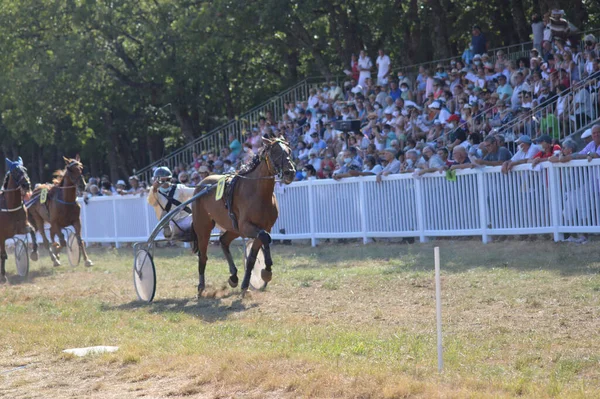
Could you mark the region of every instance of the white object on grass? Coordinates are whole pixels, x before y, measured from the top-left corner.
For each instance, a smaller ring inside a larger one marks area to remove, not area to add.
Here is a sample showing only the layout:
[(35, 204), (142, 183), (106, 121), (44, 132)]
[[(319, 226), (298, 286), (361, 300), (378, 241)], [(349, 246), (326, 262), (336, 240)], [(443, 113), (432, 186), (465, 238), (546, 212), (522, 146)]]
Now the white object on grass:
[(442, 330), (441, 307), (441, 293), (440, 272), (440, 268), (439, 247), (434, 247), (435, 271), (436, 300), (437, 337), (437, 342), (438, 364), (438, 371), (442, 373), (443, 365), (443, 359), (442, 336)]
[(63, 352), (72, 354), (81, 357), (92, 354), (97, 354), (115, 352), (119, 349), (119, 347), (113, 346), (93, 346), (95, 347), (80, 348), (76, 348), (63, 350)]

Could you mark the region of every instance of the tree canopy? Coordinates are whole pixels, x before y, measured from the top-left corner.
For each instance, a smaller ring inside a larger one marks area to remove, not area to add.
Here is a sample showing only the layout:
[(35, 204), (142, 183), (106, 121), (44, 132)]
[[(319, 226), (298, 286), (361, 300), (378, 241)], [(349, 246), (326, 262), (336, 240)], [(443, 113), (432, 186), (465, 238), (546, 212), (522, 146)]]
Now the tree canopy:
[(532, 13), (563, 7), (569, 20), (582, 29), (597, 27), (600, 8), (596, 2), (577, 0), (398, 0), (383, 1), (363, 0), (212, 0), (4, 0), (0, 6), (0, 151), (8, 157), (22, 156), (35, 181), (48, 180), (51, 171), (61, 166), (62, 155), (80, 154), (89, 171), (96, 175), (106, 173), (114, 179), (128, 175), (174, 149), (229, 120), (288, 86), (307, 76), (336, 74), (347, 68), (351, 54), (365, 48), (373, 58), (378, 48), (385, 47), (396, 67), (460, 54), (469, 41), (471, 24), (478, 23), (494, 47), (528, 41), (531, 30), (528, 22)]

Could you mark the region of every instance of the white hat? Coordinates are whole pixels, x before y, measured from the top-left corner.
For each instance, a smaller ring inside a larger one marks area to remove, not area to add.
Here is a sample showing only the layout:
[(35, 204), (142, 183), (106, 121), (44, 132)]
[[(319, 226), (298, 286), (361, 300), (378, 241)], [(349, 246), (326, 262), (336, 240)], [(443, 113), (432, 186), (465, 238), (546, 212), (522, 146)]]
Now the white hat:
[(585, 130), (583, 134), (581, 135), (581, 139), (583, 139), (591, 137), (592, 133), (592, 129), (591, 128), (586, 130)]
[(429, 106), (429, 108), (436, 109), (440, 109), (440, 103), (437, 101), (432, 102)]
[(384, 113), (384, 114), (389, 115), (387, 114), (392, 115), (393, 113), (393, 111), (392, 111), (388, 109), (389, 110), (385, 110)]
[(356, 93), (362, 92), (362, 86), (358, 85), (353, 88), (352, 88), (351, 92), (355, 94), (358, 94)]
[(121, 185), (126, 186), (126, 183), (122, 180), (118, 180), (116, 184), (116, 186)]

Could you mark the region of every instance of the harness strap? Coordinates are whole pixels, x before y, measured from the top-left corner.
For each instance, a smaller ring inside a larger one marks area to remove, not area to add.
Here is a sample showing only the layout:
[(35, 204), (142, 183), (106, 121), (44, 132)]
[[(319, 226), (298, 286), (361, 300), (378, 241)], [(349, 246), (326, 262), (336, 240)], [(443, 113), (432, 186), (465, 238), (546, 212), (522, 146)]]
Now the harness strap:
[(10, 209), (0, 209), (0, 212), (14, 212), (19, 210), (23, 208), (23, 204), (22, 203), (19, 207)]
[[(167, 213), (171, 210), (172, 205), (178, 206), (181, 205), (181, 202), (175, 199), (174, 196), (175, 192), (177, 188), (174, 184), (170, 190), (168, 194), (164, 194), (162, 191), (158, 190), (159, 193), (164, 196), (167, 200), (167, 204), (164, 209)], [(190, 214), (192, 213), (191, 209), (187, 206), (182, 210)]]

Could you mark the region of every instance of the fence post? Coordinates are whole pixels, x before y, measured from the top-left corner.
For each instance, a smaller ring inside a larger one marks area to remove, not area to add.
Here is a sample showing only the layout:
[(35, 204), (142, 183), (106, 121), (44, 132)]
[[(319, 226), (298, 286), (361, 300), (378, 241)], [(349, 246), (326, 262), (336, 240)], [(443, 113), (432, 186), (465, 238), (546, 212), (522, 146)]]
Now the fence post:
[(309, 222), (311, 238), (311, 246), (315, 247), (317, 245), (317, 241), (314, 236), (315, 232), (315, 218), (313, 192), (313, 181), (311, 180), (308, 185), (309, 215)]
[(415, 196), (416, 206), (417, 222), (417, 226), (419, 234), (419, 239), (421, 243), (428, 242), (428, 238), (424, 234), (425, 228), (424, 209), (423, 204), (422, 181), (418, 178), (414, 178), (415, 188)]
[(88, 205), (83, 201), (82, 200), (83, 204), (79, 203), (82, 209), (82, 215), (81, 215), (83, 220), (82, 225), (82, 239), (87, 247), (88, 243), (88, 230), (87, 223), (88, 225), (87, 211), (87, 207)]
[(364, 186), (365, 184), (364, 180), (359, 180), (359, 206), (361, 210), (360, 215), (361, 230), (363, 242), (363, 244), (367, 244), (368, 239), (367, 236), (366, 217), (365, 213), (366, 205), (365, 194), (365, 190)]
[[(151, 232), (150, 228), (149, 213), (149, 208), (150, 206), (145, 199), (144, 195), (140, 195), (140, 199), (142, 203), (141, 205), (144, 209), (145, 220), (146, 230), (146, 237), (149, 237)], [(150, 195), (149, 193), (146, 195)]]
[(561, 217), (560, 205), (561, 203), (560, 199), (560, 195), (559, 184), (560, 184), (558, 168), (556, 168), (554, 164), (550, 163), (548, 167), (548, 178), (549, 192), (551, 212), (551, 222), (553, 227), (554, 233), (553, 231), (554, 241), (557, 242), (564, 240), (564, 234), (559, 233), (559, 229)]
[(488, 223), (487, 218), (488, 212), (488, 208), (487, 191), (485, 181), (485, 177), (483, 171), (477, 171), (477, 189), (479, 206), (480, 222), (480, 226), (482, 234), (482, 241), (485, 245), (489, 242), (488, 229)]
[(118, 221), (117, 217), (116, 200), (116, 196), (111, 197), (111, 201), (113, 205), (113, 212), (114, 224), (115, 244), (116, 248), (120, 248), (119, 238), (118, 233)]

